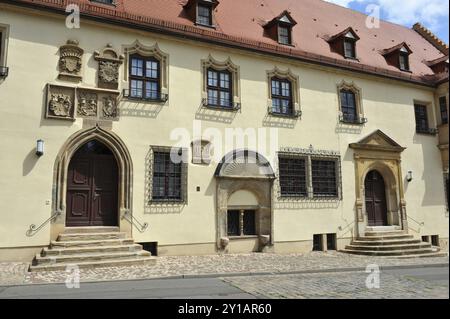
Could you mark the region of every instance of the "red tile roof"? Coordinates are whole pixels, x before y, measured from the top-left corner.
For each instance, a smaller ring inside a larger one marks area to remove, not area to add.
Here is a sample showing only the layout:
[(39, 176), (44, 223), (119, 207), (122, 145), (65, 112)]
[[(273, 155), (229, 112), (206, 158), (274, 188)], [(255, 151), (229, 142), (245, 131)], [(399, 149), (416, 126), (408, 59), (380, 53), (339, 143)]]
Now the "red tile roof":
[[(207, 40), (222, 44), (270, 53), (316, 63), (327, 64), (362, 72), (385, 76), (431, 85), (438, 78), (424, 61), (436, 60), (445, 56), (442, 52), (416, 31), (402, 26), (382, 21), (378, 30), (366, 27), (367, 16), (361, 13), (319, 0), (221, 0), (214, 13), (216, 26), (216, 30), (197, 26), (190, 21), (183, 7), (188, 0), (116, 0), (116, 7), (100, 4), (86, 0), (0, 0), (4, 2), (63, 10), (68, 3), (80, 4), (81, 11), (85, 16), (110, 19), (114, 19), (114, 23), (122, 23), (132, 26), (139, 26), (152, 31), (166, 32), (178, 35), (190, 36), (202, 40)], [(289, 11), (291, 16), (298, 23), (293, 29), (293, 47), (284, 46), (265, 36), (263, 26), (285, 10)], [(359, 62), (346, 60), (340, 55), (331, 51), (330, 46), (326, 39), (341, 32), (351, 26), (360, 39), (357, 44)], [(411, 73), (405, 74), (393, 66), (388, 65), (381, 52), (404, 42), (411, 48), (410, 63)]]

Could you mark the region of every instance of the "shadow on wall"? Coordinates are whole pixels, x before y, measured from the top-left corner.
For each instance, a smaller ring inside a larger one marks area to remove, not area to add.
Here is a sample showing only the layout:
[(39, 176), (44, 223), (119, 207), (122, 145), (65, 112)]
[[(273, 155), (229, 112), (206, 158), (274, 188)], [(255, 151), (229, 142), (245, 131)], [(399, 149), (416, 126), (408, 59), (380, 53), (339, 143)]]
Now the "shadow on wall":
[(25, 158), (23, 162), (22, 168), (23, 172), (22, 171), (23, 176), (27, 176), (34, 168), (39, 159), (39, 158), (36, 154), (36, 149), (34, 148), (30, 150), (30, 151)]
[(202, 102), (196, 112), (195, 117), (197, 120), (213, 122), (229, 124), (231, 124), (234, 120), (237, 114), (237, 111), (232, 111), (208, 108), (203, 106)]
[(293, 129), (296, 127), (297, 123), (300, 119), (295, 118), (287, 118), (272, 116), (269, 114), (267, 112), (262, 122), (263, 123), (263, 127), (269, 127), (282, 128)]
[(337, 120), (337, 124), (335, 130), (336, 133), (339, 134), (354, 134), (359, 135), (361, 134), (364, 127), (364, 125), (353, 124), (349, 124), (343, 123), (338, 118)]
[(119, 112), (121, 117), (131, 117), (150, 118), (155, 119), (166, 105), (160, 104), (156, 104), (137, 102), (128, 101), (120, 101)]

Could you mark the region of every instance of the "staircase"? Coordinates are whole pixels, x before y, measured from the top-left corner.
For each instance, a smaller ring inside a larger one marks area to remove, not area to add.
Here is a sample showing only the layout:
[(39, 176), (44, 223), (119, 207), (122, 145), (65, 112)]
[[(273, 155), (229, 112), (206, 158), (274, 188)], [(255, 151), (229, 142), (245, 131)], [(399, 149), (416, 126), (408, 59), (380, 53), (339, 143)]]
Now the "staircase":
[(156, 263), (156, 258), (151, 256), (151, 253), (143, 250), (141, 245), (135, 243), (133, 239), (126, 238), (126, 234), (119, 232), (119, 227), (78, 227), (74, 228), (68, 228), (62, 233), (58, 237), (56, 241), (52, 241), (49, 248), (44, 248), (41, 253), (36, 256), (29, 270), (32, 272), (41, 271), (48, 271), (65, 270), (67, 266), (71, 266), (75, 265), (81, 268), (108, 267), (135, 265), (151, 265)]
[(406, 258), (429, 257), (436, 257), (447, 256), (447, 253), (440, 251), (440, 248), (432, 246), (430, 243), (423, 242), (418, 239), (414, 239), (413, 235), (404, 234), (406, 232), (399, 230), (369, 230), (371, 231), (366, 231), (365, 236), (357, 238), (341, 252), (359, 255), (386, 257)]

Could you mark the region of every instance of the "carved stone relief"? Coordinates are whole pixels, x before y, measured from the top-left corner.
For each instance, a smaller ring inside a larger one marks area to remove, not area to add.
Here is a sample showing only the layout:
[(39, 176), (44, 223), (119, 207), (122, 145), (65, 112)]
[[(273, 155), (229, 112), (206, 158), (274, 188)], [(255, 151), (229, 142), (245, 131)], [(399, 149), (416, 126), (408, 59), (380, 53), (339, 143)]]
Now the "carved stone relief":
[(59, 79), (66, 80), (76, 81), (78, 82), (82, 80), (82, 74), (81, 76), (82, 68), (82, 59), (84, 51), (78, 45), (78, 41), (74, 40), (68, 40), (66, 45), (60, 47), (59, 72)]
[(106, 96), (104, 97), (103, 98), (103, 103), (102, 108), (103, 112), (102, 117), (105, 119), (109, 119), (111, 120), (117, 118), (118, 113), (117, 106), (117, 102), (116, 97), (110, 96)]
[(98, 61), (99, 65), (98, 74), (98, 85), (100, 88), (113, 89), (118, 89), (119, 71), (120, 67), (124, 60), (124, 55), (120, 55), (113, 49), (111, 44), (109, 44), (100, 52), (98, 51), (94, 52), (94, 59)]
[(75, 115), (84, 118), (90, 118), (94, 120), (107, 120), (111, 121), (118, 120), (118, 105), (117, 100), (120, 92), (92, 88), (76, 87), (71, 87), (48, 84), (47, 92), (46, 118), (64, 119), (73, 120)]
[(47, 94), (47, 99), (46, 118), (55, 118), (60, 119), (73, 120), (74, 116), (75, 100), (75, 90), (72, 88), (60, 86), (48, 85)]
[(93, 93), (89, 93), (82, 91), (78, 93), (78, 100), (77, 115), (83, 117), (97, 117), (98, 99), (97, 94)]

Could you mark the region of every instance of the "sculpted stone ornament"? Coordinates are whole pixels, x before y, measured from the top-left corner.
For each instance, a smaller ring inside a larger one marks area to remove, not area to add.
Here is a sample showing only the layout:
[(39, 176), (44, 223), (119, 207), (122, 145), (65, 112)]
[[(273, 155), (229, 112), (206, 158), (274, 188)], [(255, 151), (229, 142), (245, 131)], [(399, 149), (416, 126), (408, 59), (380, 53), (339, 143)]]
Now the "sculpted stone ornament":
[(59, 75), (59, 79), (67, 80), (80, 81), (82, 80), (81, 72), (82, 70), (82, 59), (84, 51), (78, 45), (78, 41), (74, 40), (68, 40), (66, 45), (60, 46)]
[(95, 94), (80, 94), (78, 102), (78, 108), (77, 112), (78, 116), (89, 117), (97, 117), (97, 95)]
[(51, 97), (49, 104), (49, 109), (55, 117), (63, 117), (67, 118), (72, 116), (71, 115), (72, 104), (70, 96), (62, 94), (52, 94)]
[(117, 107), (116, 100), (115, 98), (111, 96), (108, 96), (103, 98), (103, 107), (102, 109), (103, 113), (103, 117), (106, 119), (115, 119), (117, 116)]
[(119, 73), (119, 69), (124, 60), (124, 56), (119, 54), (113, 49), (111, 44), (108, 44), (101, 52), (97, 51), (94, 52), (94, 59), (99, 62), (98, 79), (98, 85), (100, 88), (113, 89), (118, 89)]

